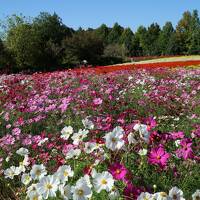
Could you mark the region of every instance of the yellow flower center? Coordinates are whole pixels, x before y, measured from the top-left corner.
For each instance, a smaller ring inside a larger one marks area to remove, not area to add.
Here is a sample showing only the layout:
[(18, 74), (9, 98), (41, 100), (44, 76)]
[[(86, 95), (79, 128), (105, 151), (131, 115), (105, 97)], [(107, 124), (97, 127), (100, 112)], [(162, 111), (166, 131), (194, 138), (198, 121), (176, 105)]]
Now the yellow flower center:
[(33, 199), (34, 200), (38, 200), (38, 196), (34, 196)]
[(48, 190), (52, 189), (54, 187), (50, 184), (47, 184), (46, 187)]
[(160, 192), (161, 197), (167, 197), (167, 194), (164, 192)]
[(159, 156), (155, 157), (159, 160), (162, 158)]
[(195, 199), (196, 200), (200, 200), (200, 196), (196, 196)]
[(177, 195), (174, 194), (172, 198), (175, 200), (178, 199)]
[(116, 171), (116, 174), (120, 174), (121, 172), (120, 168), (119, 170), (118, 168)]
[(113, 137), (111, 140), (114, 144), (116, 142), (116, 138)]
[(84, 192), (82, 189), (79, 189), (77, 193), (78, 193), (79, 196), (83, 196)]
[(64, 177), (67, 177), (68, 176), (68, 172), (66, 171), (64, 171)]
[(103, 185), (107, 184), (107, 181), (104, 179), (103, 178), (101, 182)]
[(38, 176), (41, 175), (41, 170), (37, 169), (36, 172), (37, 177)]

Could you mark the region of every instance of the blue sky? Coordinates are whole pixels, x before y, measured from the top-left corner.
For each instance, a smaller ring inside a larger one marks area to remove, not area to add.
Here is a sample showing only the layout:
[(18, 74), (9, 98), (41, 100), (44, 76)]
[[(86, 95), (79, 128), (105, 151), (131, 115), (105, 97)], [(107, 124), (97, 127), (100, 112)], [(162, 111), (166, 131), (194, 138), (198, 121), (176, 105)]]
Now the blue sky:
[(0, 0), (0, 19), (2, 19), (6, 16), (15, 13), (19, 14), (20, 12), (26, 16), (31, 16), (33, 17), (38, 15), (40, 11), (47, 11), (51, 13), (56, 12), (62, 19), (65, 24), (76, 29), (81, 26), (81, 27), (86, 28), (90, 27), (95, 28), (99, 26), (103, 23), (107, 24), (108, 26), (112, 26), (116, 22), (125, 27), (131, 27), (135, 31), (139, 25), (149, 26), (153, 22), (157, 22), (162, 26), (167, 21), (171, 21), (175, 25), (181, 17), (184, 11), (196, 9), (200, 12), (200, 0)]

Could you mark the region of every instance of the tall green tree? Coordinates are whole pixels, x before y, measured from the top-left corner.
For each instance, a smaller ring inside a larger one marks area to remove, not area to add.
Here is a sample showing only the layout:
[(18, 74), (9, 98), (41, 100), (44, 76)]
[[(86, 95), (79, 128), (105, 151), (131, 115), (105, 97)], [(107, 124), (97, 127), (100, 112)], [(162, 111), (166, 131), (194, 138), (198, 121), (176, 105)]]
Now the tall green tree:
[[(136, 46), (134, 53), (135, 51), (135, 54), (135, 55), (142, 56), (146, 55), (146, 51), (147, 47), (146, 48), (147, 33), (147, 29), (143, 26), (139, 26), (135, 34), (134, 42), (135, 48)], [(139, 52), (137, 53), (136, 53), (137, 51)], [(137, 50), (139, 49), (139, 51)]]
[(120, 38), (119, 43), (122, 44), (127, 51), (127, 55), (126, 53), (127, 56), (131, 56), (133, 48), (133, 41), (134, 35), (131, 29), (130, 28), (126, 28), (126, 30), (125, 28)]
[(36, 62), (38, 55), (40, 51), (38, 44), (38, 40), (35, 33), (32, 28), (30, 24), (20, 24), (15, 27), (9, 30), (6, 43), (8, 48), (12, 53), (13, 56), (16, 63), (16, 65), (19, 70), (23, 70), (34, 67), (37, 63)]
[(145, 45), (146, 49), (145, 47), (146, 52), (145, 53), (149, 56), (156, 55), (160, 55), (159, 45), (159, 41), (158, 38), (159, 40), (160, 30), (160, 26), (156, 23), (152, 23), (154, 24), (151, 24), (148, 28), (145, 40)]
[(108, 44), (117, 43), (119, 43), (120, 38), (124, 30), (124, 28), (117, 23), (115, 23), (113, 27), (108, 36)]
[(95, 30), (96, 33), (98, 37), (99, 37), (103, 40), (105, 45), (108, 43), (108, 36), (110, 32), (110, 28), (109, 28), (104, 24), (103, 24)]
[(71, 37), (66, 37), (66, 38), (63, 42), (64, 54), (63, 63), (66, 64), (77, 64), (84, 60), (87, 60), (89, 64), (97, 64), (100, 58), (103, 53), (103, 50), (104, 48), (102, 39), (97, 36), (94, 32), (83, 31), (75, 34)]
[(166, 22), (162, 29), (160, 33), (158, 42), (160, 50), (161, 55), (171, 55), (173, 54), (171, 47), (172, 44), (171, 43), (172, 41), (170, 40), (174, 40), (174, 35), (175, 31), (171, 22)]

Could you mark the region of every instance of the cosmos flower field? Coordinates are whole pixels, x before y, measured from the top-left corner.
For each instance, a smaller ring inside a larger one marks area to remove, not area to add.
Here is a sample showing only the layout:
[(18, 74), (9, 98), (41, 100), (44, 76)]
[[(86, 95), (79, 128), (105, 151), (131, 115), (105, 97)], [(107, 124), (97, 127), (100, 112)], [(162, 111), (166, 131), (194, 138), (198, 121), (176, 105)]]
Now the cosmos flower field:
[(20, 74), (0, 76), (0, 199), (21, 199), (40, 200), (45, 199), (56, 200), (67, 199), (82, 200), (107, 200), (111, 199), (128, 200), (140, 199), (177, 200), (200, 200), (200, 69), (188, 67), (169, 68), (156, 66), (131, 70), (125, 67), (124, 70), (108, 70), (110, 73), (99, 73), (103, 69), (93, 70), (76, 70), (47, 73), (36, 73), (32, 75), (24, 75)]

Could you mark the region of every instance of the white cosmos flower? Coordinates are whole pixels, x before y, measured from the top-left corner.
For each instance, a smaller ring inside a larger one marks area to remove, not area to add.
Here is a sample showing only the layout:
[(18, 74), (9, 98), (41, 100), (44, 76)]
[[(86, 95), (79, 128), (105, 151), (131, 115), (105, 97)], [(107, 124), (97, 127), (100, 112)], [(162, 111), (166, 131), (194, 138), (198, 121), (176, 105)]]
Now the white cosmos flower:
[(32, 170), (31, 168), (30, 174), (33, 180), (42, 179), (40, 178), (44, 177), (47, 173), (45, 166), (42, 164), (40, 165), (33, 165)]
[(87, 138), (87, 133), (88, 135), (89, 131), (84, 129), (84, 130), (81, 129), (77, 132), (79, 133), (74, 133), (72, 137), (73, 143), (74, 145), (78, 145), (81, 141), (82, 143), (82, 141), (86, 136)]
[(105, 171), (101, 173), (96, 173), (96, 175), (94, 177), (93, 184), (95, 189), (97, 193), (99, 193), (103, 190), (107, 190), (105, 191), (109, 192), (111, 191), (113, 186), (114, 186), (114, 181), (113, 177), (109, 172)]
[(59, 136), (65, 140), (69, 140), (68, 139), (73, 132), (73, 127), (69, 126), (64, 127), (61, 131), (61, 134), (63, 135)]
[(10, 158), (10, 156), (9, 156), (8, 157), (7, 156), (5, 160), (7, 161), (5, 162), (9, 162)]
[(107, 133), (104, 137), (106, 140), (106, 147), (111, 150), (113, 151), (121, 149), (124, 144), (123, 135), (123, 129), (121, 127), (117, 127), (111, 132)]
[(5, 170), (4, 171), (5, 178), (8, 178), (13, 179), (15, 175), (19, 175), (20, 173), (19, 169), (17, 168), (19, 167), (12, 166), (11, 167)]
[(122, 127), (118, 126), (114, 128), (112, 132), (118, 134), (124, 134), (124, 131)]
[(68, 180), (69, 177), (73, 177), (74, 173), (71, 169), (72, 168), (68, 165), (62, 165), (64, 166), (60, 166), (57, 171), (56, 174), (60, 181), (63, 182), (69, 181)]
[(79, 158), (77, 157), (81, 154), (81, 150), (79, 149), (72, 149), (68, 151), (65, 158), (68, 159), (74, 158), (72, 157)]
[(111, 191), (108, 196), (109, 196), (109, 199), (112, 200), (118, 199), (120, 195), (119, 191), (114, 187), (113, 187)]
[(56, 197), (56, 193), (58, 189), (58, 186), (60, 182), (57, 178), (58, 177), (51, 175), (47, 175), (49, 176), (46, 176), (40, 179), (40, 181), (36, 186), (37, 191), (39, 195), (42, 195), (44, 199), (48, 199), (48, 197)]
[(59, 186), (59, 190), (63, 199), (66, 200), (72, 199), (71, 185), (70, 187), (70, 185), (66, 185), (66, 186), (62, 184)]
[(183, 191), (176, 187), (173, 187), (169, 192), (169, 198), (170, 196), (172, 200), (185, 200), (185, 198), (183, 198)]
[(92, 195), (92, 191), (90, 187), (86, 184), (85, 179), (80, 179), (82, 180), (78, 180), (75, 186), (73, 186), (71, 192), (72, 190), (73, 196), (73, 200), (86, 200), (90, 198), (91, 198)]
[(25, 185), (28, 185), (31, 181), (32, 179), (30, 175), (26, 173), (24, 173), (21, 178), (21, 182)]
[(149, 141), (150, 133), (148, 131), (148, 126), (144, 124), (135, 124), (133, 128), (135, 131), (139, 131), (140, 136), (147, 144)]
[(28, 196), (29, 200), (42, 200), (43, 199), (41, 195), (40, 196), (37, 192), (33, 192)]
[(94, 129), (94, 125), (92, 121), (91, 121), (87, 118), (85, 119), (83, 119), (82, 122), (85, 128), (90, 130)]
[(137, 198), (137, 200), (149, 200), (153, 199), (152, 194), (151, 194), (147, 192), (142, 192)]
[(28, 155), (26, 155), (25, 154), (24, 159), (21, 163), (20, 161), (20, 165), (27, 166), (30, 164)]
[(29, 150), (25, 148), (22, 147), (16, 151), (17, 154), (23, 156), (28, 155), (29, 154)]
[(128, 136), (128, 140), (129, 144), (136, 144), (137, 142), (135, 138), (134, 137), (134, 133), (132, 132), (130, 132)]
[(88, 187), (92, 188), (92, 186), (89, 175), (85, 174), (87, 175), (84, 175), (84, 177), (82, 177), (75, 183), (78, 184), (82, 184), (84, 181), (85, 183)]
[(153, 197), (154, 198), (157, 200), (171, 200), (171, 198), (164, 192), (158, 192), (154, 194)]
[(36, 184), (34, 184), (30, 185), (27, 189), (27, 192), (26, 192), (28, 199), (30, 195), (31, 196), (32, 192), (33, 194), (37, 193), (36, 186)]
[(147, 153), (147, 149), (140, 149), (138, 153), (140, 156), (145, 156)]
[(192, 196), (192, 200), (199, 200), (200, 198), (200, 190), (199, 189), (197, 190), (196, 191)]
[(85, 153), (89, 154), (93, 152), (94, 150), (98, 148), (98, 147), (97, 143), (93, 142), (86, 142), (85, 145), (84, 149)]
[(38, 146), (40, 146), (46, 142), (47, 140), (48, 142), (48, 138), (45, 138), (41, 140), (40, 141), (38, 144)]
[(17, 170), (19, 174), (26, 171), (26, 170), (25, 166), (21, 163), (20, 164), (17, 168), (16, 166), (16, 170)]
[(180, 146), (180, 142), (182, 142), (180, 140), (176, 140), (175, 142), (175, 146), (178, 147)]

